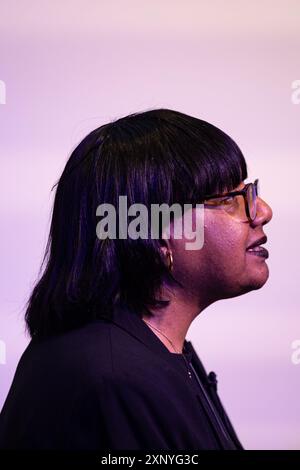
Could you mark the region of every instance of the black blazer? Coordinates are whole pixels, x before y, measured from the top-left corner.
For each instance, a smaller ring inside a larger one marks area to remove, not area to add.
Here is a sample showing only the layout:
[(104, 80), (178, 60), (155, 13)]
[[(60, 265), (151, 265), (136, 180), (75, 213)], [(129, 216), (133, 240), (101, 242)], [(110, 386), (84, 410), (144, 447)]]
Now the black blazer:
[(190, 341), (185, 341), (185, 348), (190, 351), (192, 364), (222, 424), (217, 426), (215, 414), (195, 381), (188, 378), (186, 366), (181, 355), (171, 353), (155, 334), (138, 316), (127, 309), (116, 309), (112, 320), (98, 319), (78, 329), (53, 337), (42, 340), (32, 340), (21, 357), (11, 387), (0, 416), (0, 449), (123, 450), (127, 449), (160, 450), (242, 449), (241, 445), (220, 402), (216, 390), (216, 381), (209, 379)]

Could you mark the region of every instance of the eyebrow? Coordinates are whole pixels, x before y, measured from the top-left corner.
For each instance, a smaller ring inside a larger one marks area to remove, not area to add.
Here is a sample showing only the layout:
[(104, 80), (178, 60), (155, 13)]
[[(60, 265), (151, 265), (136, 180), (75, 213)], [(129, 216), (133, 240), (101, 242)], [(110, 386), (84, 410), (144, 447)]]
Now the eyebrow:
[(238, 189), (237, 188), (230, 190), (232, 191), (227, 191), (222, 194), (217, 195), (218, 197), (222, 197), (223, 195), (225, 198), (226, 194), (228, 194), (233, 193), (241, 191), (246, 187), (248, 183), (244, 183), (244, 186), (243, 187)]

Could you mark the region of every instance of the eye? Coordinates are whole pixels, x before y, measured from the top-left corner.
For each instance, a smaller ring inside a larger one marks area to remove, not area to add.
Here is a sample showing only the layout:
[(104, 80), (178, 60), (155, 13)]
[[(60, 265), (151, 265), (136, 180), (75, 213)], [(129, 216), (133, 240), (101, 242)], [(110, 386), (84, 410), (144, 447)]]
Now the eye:
[(219, 200), (219, 203), (223, 205), (228, 205), (232, 203), (234, 198), (233, 196), (228, 196)]
[(234, 198), (231, 196), (227, 196), (223, 198), (220, 197), (220, 198), (211, 199), (207, 201), (206, 202), (207, 205), (214, 206), (227, 206), (232, 204)]

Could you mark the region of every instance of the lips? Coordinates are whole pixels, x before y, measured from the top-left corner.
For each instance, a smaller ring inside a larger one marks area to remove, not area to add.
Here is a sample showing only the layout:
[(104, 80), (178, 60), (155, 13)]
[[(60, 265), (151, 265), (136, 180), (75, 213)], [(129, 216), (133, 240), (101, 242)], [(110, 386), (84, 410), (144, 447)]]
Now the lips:
[(248, 251), (251, 248), (253, 248), (261, 245), (266, 243), (267, 241), (267, 236), (264, 235), (264, 236), (258, 239), (248, 246), (247, 249)]
[(257, 247), (247, 249), (247, 253), (262, 257), (264, 258), (268, 258), (269, 256), (268, 250), (261, 246), (255, 246)]
[(267, 238), (266, 235), (255, 241), (247, 247), (246, 251), (250, 254), (258, 256), (265, 258), (268, 258), (269, 256), (268, 250), (267, 250), (263, 247), (261, 245), (267, 242)]

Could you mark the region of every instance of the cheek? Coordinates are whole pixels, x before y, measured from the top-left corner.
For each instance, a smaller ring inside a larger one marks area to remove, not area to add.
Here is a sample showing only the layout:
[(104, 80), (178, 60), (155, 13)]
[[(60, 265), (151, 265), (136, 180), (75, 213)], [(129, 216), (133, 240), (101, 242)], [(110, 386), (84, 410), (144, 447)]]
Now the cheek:
[(200, 250), (190, 251), (184, 249), (184, 240), (173, 240), (175, 250), (176, 268), (176, 274), (179, 279), (192, 284), (201, 282), (201, 286), (207, 282), (217, 281), (218, 278), (224, 279), (224, 277), (233, 278), (240, 277), (245, 268), (246, 257), (245, 256), (245, 249), (247, 244), (248, 232), (248, 228), (243, 223), (235, 221), (227, 214), (218, 214), (213, 217), (209, 214), (205, 217), (204, 224), (204, 245)]
[(205, 227), (204, 248), (211, 261), (216, 262), (219, 266), (223, 264), (230, 270), (235, 265), (245, 262), (246, 248), (247, 244), (249, 227), (248, 224), (234, 220), (226, 214), (224, 215), (212, 218), (207, 217), (207, 223), (205, 223)]

